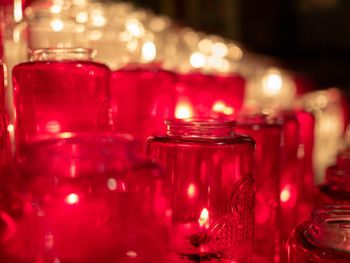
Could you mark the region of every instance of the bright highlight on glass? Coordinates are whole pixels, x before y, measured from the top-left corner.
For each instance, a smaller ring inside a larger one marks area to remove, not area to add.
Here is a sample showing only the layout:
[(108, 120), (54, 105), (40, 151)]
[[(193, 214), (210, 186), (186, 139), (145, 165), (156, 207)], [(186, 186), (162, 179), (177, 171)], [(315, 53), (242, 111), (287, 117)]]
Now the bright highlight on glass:
[(79, 202), (79, 196), (77, 194), (73, 193), (72, 193), (68, 195), (65, 200), (66, 203), (71, 205), (76, 204)]
[(269, 73), (268, 75), (263, 78), (263, 90), (265, 94), (265, 95), (270, 96), (276, 95), (281, 89), (282, 85), (282, 79), (280, 74), (278, 73)]
[(147, 61), (151, 61), (155, 59), (156, 55), (156, 47), (153, 42), (147, 42), (143, 44), (142, 49), (142, 55), (143, 59)]
[(205, 57), (202, 53), (197, 52), (193, 53), (190, 57), (190, 63), (192, 66), (192, 67), (196, 68), (200, 68), (204, 66), (206, 62), (206, 58)]

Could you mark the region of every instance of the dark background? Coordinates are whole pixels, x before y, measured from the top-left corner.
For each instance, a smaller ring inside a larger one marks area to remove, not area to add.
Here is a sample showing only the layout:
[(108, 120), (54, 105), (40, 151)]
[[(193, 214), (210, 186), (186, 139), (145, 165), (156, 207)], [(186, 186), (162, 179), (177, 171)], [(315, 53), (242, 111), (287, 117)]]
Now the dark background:
[(215, 33), (239, 42), (249, 50), (276, 58), (279, 64), (286, 68), (302, 72), (314, 80), (318, 88), (324, 88), (336, 86), (344, 90), (345, 95), (350, 92), (350, 0), (345, 0), (136, 0), (132, 2), (139, 6), (152, 9), (155, 13), (166, 14), (179, 24), (189, 26), (207, 33)]

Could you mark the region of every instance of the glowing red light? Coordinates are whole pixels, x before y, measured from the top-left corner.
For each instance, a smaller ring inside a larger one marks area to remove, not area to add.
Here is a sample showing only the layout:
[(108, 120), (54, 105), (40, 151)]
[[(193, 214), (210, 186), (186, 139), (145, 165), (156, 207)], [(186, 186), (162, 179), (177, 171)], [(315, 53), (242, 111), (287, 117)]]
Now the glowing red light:
[(187, 194), (190, 199), (194, 198), (196, 195), (196, 186), (194, 184), (190, 184), (187, 189)]
[(282, 190), (280, 194), (280, 198), (281, 202), (288, 202), (290, 200), (291, 196), (291, 193), (290, 188), (287, 184), (287, 186), (285, 186), (283, 190)]
[(66, 203), (71, 205), (76, 204), (79, 202), (79, 196), (77, 194), (73, 193), (72, 193), (68, 195), (65, 200)]

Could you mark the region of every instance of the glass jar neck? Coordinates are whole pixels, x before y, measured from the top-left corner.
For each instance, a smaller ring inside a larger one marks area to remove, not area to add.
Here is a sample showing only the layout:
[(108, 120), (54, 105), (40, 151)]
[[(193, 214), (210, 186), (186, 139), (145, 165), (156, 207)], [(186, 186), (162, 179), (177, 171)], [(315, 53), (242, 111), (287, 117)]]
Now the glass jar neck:
[(39, 49), (34, 49), (31, 51), (30, 58), (31, 61), (56, 61), (77, 60), (84, 60), (91, 61), (94, 55), (94, 51), (92, 49), (84, 48), (41, 48)]
[(318, 245), (326, 248), (344, 252), (349, 253), (350, 251), (350, 206), (344, 205), (331, 205), (318, 209), (314, 211), (312, 216), (313, 222), (308, 232), (309, 238)]
[(234, 128), (236, 123), (234, 121), (213, 119), (178, 119), (174, 120), (169, 120), (165, 122), (167, 126), (167, 136), (176, 136), (194, 138), (210, 138), (210, 139), (231, 137), (234, 133)]
[(336, 191), (349, 192), (350, 194), (350, 172), (346, 170), (341, 169), (337, 166), (332, 166), (327, 168), (326, 175), (326, 182), (332, 191)]

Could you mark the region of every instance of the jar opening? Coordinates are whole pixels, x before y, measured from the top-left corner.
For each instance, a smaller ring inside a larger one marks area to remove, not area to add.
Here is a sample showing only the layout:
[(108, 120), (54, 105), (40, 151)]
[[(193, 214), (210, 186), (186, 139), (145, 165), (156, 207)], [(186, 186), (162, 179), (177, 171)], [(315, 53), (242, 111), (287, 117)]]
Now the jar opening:
[(330, 205), (315, 210), (312, 215), (313, 223), (308, 232), (308, 236), (312, 241), (321, 246), (326, 248), (349, 253), (350, 251), (350, 206), (346, 205)]
[(95, 54), (95, 51), (91, 49), (87, 48), (42, 48), (38, 49), (32, 49), (30, 52), (30, 60), (33, 61), (47, 61), (52, 60), (56, 61), (75, 60), (92, 60)]
[(188, 119), (180, 119), (166, 120), (165, 123), (167, 126), (167, 134), (171, 136), (194, 137), (201, 138), (199, 137), (208, 138), (216, 138), (231, 137), (234, 133), (234, 128), (236, 124), (235, 121), (219, 119), (196, 119), (190, 118)]

